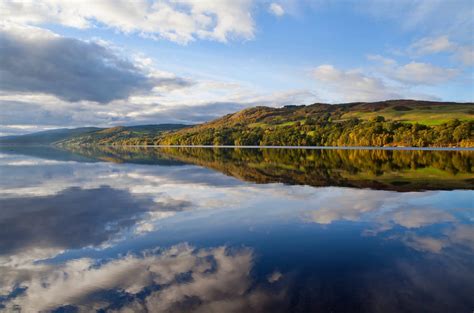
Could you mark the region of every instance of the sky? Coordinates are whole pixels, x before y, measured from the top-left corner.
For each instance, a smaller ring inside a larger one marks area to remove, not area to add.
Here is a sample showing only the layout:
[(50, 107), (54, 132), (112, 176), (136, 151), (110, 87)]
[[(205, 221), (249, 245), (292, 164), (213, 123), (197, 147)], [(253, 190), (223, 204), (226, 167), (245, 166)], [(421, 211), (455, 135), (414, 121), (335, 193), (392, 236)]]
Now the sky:
[(0, 2), (0, 135), (11, 135), (65, 127), (133, 125), (167, 123), (201, 123), (244, 108), (260, 105), (279, 107), (290, 104), (335, 103), (397, 99), (420, 99), (442, 101), (474, 102), (474, 3), (470, 0), (343, 0), (339, 1), (319, 0), (142, 0), (128, 1), (106, 0), (58, 0), (5, 1)]

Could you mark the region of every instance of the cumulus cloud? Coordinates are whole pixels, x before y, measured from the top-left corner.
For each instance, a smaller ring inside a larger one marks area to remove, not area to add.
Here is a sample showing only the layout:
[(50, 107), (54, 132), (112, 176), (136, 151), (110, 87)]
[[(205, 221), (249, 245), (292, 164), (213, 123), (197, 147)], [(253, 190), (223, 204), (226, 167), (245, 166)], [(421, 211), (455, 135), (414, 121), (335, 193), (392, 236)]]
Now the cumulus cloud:
[(306, 90), (293, 90), (277, 93), (263, 93), (253, 88), (245, 88), (232, 82), (218, 81), (193, 80), (157, 70), (151, 59), (124, 51), (106, 42), (97, 40), (87, 41), (64, 37), (30, 25), (58, 24), (79, 28), (108, 26), (127, 33), (137, 33), (148, 38), (165, 38), (184, 43), (198, 39), (208, 39), (226, 41), (236, 36), (248, 39), (253, 37), (252, 1), (146, 1), (125, 2), (105, 1), (84, 4), (70, 1), (47, 0), (34, 2), (21, 2), (7, 1), (0, 3), (4, 23), (0, 32), (0, 71), (0, 104), (7, 112), (0, 117), (1, 127), (0, 132), (4, 135), (28, 133), (53, 127), (108, 126), (165, 123), (182, 123), (191, 124), (204, 122), (252, 105), (265, 105), (276, 106), (314, 101), (315, 96)]
[(436, 85), (453, 79), (461, 72), (454, 68), (445, 68), (433, 65), (433, 64), (421, 62), (412, 62), (402, 65), (398, 64), (395, 60), (378, 55), (369, 55), (368, 59), (379, 63), (384, 66), (379, 71), (389, 78), (404, 84), (413, 85)]
[(331, 65), (326, 64), (316, 67), (312, 72), (313, 77), (323, 86), (329, 89), (329, 90), (337, 100), (348, 101), (371, 101), (384, 100), (392, 98), (402, 98), (401, 94), (394, 88), (387, 86), (383, 80), (379, 78), (367, 75), (358, 70), (347, 70), (349, 71), (340, 70)]
[(409, 52), (417, 56), (424, 55), (442, 53), (450, 53), (456, 60), (460, 61), (463, 65), (470, 66), (474, 64), (474, 45), (464, 45), (455, 43), (451, 41), (447, 35), (442, 36), (434, 37), (426, 37), (414, 42), (409, 48)]
[(459, 71), (453, 68), (444, 68), (432, 65), (432, 64), (420, 62), (410, 62), (410, 63), (397, 67), (392, 71), (387, 73), (390, 77), (401, 82), (411, 84), (430, 85), (434, 85), (451, 80), (453, 78), (458, 75)]
[(164, 85), (175, 87), (187, 86), (189, 82), (183, 79), (175, 77), (159, 77), (121, 56), (105, 45), (95, 42), (62, 37), (47, 31), (30, 27), (14, 27), (6, 25), (0, 29), (0, 90), (10, 92), (41, 93), (50, 94), (68, 101), (75, 101), (86, 100), (104, 103), (117, 99), (127, 99), (131, 94), (149, 92), (155, 87)]
[(445, 36), (433, 37), (435, 38), (430, 37), (426, 37), (419, 40), (413, 43), (410, 47), (415, 53), (421, 55), (437, 53), (443, 52), (450, 51), (454, 48), (454, 44), (449, 40), (448, 36), (444, 35)]
[(185, 0), (173, 1), (169, 0), (149, 1), (145, 0), (129, 1), (116, 1), (112, 0), (92, 1), (42, 0), (40, 1), (4, 1), (0, 2), (0, 10), (5, 20), (25, 24), (38, 24), (53, 23), (81, 29), (104, 26), (116, 29), (125, 33), (137, 33), (145, 37), (157, 39), (162, 38), (180, 43), (186, 43), (199, 39), (210, 39), (225, 42), (234, 37), (246, 39), (253, 39), (255, 28), (251, 12), (253, 4), (253, 0), (243, 0), (237, 1), (229, 0), (213, 1)]
[(276, 3), (271, 3), (269, 7), (269, 12), (276, 16), (283, 16), (285, 13), (285, 11), (282, 6)]

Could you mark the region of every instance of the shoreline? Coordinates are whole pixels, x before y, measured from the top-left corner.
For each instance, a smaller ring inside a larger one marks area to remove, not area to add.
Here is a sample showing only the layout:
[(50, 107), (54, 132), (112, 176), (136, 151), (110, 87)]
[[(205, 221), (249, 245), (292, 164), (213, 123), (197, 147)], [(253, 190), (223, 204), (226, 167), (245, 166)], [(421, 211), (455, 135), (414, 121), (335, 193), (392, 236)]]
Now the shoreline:
[[(412, 147), (414, 146), (406, 147), (387, 147), (365, 146), (247, 146), (225, 145), (101, 145), (92, 144), (88, 145), (71, 145), (69, 146), (84, 147), (114, 147), (118, 148), (123, 147), (157, 148), (204, 148), (245, 149), (294, 149), (317, 150), (375, 150), (414, 151), (418, 150), (425, 151), (474, 151), (474, 147)], [(2, 148), (35, 147), (45, 147), (60, 148), (66, 146), (53, 144), (29, 144), (23, 145), (7, 144), (0, 144), (0, 151)]]
[(474, 147), (383, 147), (361, 146), (246, 146), (224, 145), (89, 145), (92, 146), (123, 147), (133, 147), (156, 148), (218, 148), (251, 149), (295, 149), (318, 150), (395, 150), (404, 151), (402, 150), (413, 151), (419, 150), (426, 151), (474, 151)]

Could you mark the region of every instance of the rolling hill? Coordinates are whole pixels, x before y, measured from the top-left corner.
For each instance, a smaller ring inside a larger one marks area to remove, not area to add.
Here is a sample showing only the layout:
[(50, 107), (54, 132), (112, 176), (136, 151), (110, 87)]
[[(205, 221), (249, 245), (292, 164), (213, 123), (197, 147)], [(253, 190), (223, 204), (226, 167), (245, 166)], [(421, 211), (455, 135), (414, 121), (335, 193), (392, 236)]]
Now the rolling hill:
[(335, 104), (316, 103), (311, 105), (287, 106), (280, 108), (258, 106), (227, 115), (212, 121), (193, 126), (178, 124), (147, 125), (125, 127), (121, 126), (105, 129), (90, 129), (86, 128), (68, 131), (58, 130), (57, 134), (49, 131), (49, 139), (45, 139), (45, 132), (11, 138), (2, 138), (0, 142), (53, 143), (60, 145), (211, 145), (260, 146), (264, 145), (279, 146), (380, 146), (447, 147), (474, 147), (474, 103), (441, 102), (408, 100), (388, 100), (390, 101)]
[(187, 127), (189, 125), (177, 124), (159, 124), (155, 125), (149, 125), (129, 126), (127, 127), (121, 126), (99, 130), (94, 132), (86, 133), (56, 142), (60, 145), (64, 144), (73, 145), (79, 144), (82, 145), (96, 144), (94, 145), (140, 145), (148, 142), (151, 138), (155, 138), (162, 135), (167, 132), (177, 130)]
[(13, 136), (8, 136), (0, 137), (0, 144), (7, 145), (48, 145), (58, 141), (65, 140), (69, 139), (76, 136), (80, 136), (84, 134), (90, 133), (101, 130), (101, 128), (91, 127), (85, 127), (81, 128), (69, 129), (67, 128), (50, 130), (33, 133), (29, 134)]
[(320, 103), (306, 106), (288, 106), (281, 108), (259, 107), (249, 108), (197, 126), (187, 128), (152, 139), (152, 143), (164, 145), (227, 145), (322, 146), (453, 146), (474, 147), (473, 127), (474, 123), (474, 103), (435, 102), (408, 100), (392, 100), (372, 103), (352, 103), (333, 105)]
[(102, 128), (90, 127), (71, 129), (59, 129), (34, 133), (25, 135), (0, 137), (0, 144), (7, 145), (40, 145), (61, 144), (65, 143), (72, 144), (89, 144), (106, 145), (130, 143), (137, 144), (150, 137), (155, 137), (165, 132), (180, 129), (188, 126), (180, 124), (159, 124), (157, 125), (149, 125), (129, 126), (127, 127), (121, 126), (109, 128)]

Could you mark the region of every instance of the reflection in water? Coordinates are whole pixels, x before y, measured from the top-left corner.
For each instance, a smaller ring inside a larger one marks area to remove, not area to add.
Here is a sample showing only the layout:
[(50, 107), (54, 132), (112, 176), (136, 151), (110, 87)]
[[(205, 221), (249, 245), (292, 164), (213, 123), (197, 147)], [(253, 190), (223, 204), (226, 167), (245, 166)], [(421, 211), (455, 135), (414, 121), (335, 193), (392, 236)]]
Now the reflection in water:
[(294, 149), (253, 149), (171, 148), (122, 147), (95, 146), (97, 147), (70, 147), (69, 149), (83, 156), (121, 163), (122, 162), (160, 164), (174, 160), (204, 166), (247, 181), (258, 183), (282, 182), (288, 184), (295, 184), (317, 186), (344, 186), (405, 191), (435, 189), (474, 189), (474, 164), (472, 151), (424, 151), (382, 150), (316, 150)]
[(27, 252), (32, 249), (47, 248), (60, 250), (90, 246), (97, 246), (112, 239), (120, 233), (133, 226), (137, 226), (134, 231), (139, 232), (143, 226), (142, 221), (171, 212), (182, 211), (189, 203), (182, 201), (156, 202), (149, 198), (131, 194), (125, 190), (114, 189), (106, 186), (92, 189), (83, 189), (76, 187), (71, 187), (53, 195), (34, 197), (8, 198), (0, 199), (0, 238), (10, 238), (0, 242), (0, 256), (23, 251)]
[(86, 312), (95, 311), (118, 312), (372, 312), (469, 312), (474, 306), (474, 222), (472, 152), (391, 151), (242, 149), (122, 149), (107, 147), (88, 147), (74, 152), (43, 148), (1, 151), (0, 156), (0, 187), (0, 311)]
[[(91, 259), (85, 258), (69, 261), (59, 266), (44, 265), (33, 270), (26, 269), (23, 274), (22, 288), (26, 291), (8, 303), (8, 309), (20, 307), (27, 312), (49, 310), (73, 303), (75, 307), (85, 312), (102, 309), (114, 311), (129, 312), (143, 311), (148, 312), (164, 312), (187, 311), (195, 309), (201, 312), (229, 312), (260, 311), (271, 308), (278, 296), (274, 296), (270, 302), (270, 295), (261, 287), (252, 285), (250, 274), (253, 261), (253, 255), (250, 249), (229, 250), (225, 247), (206, 249), (196, 249), (183, 243), (164, 250), (157, 249), (143, 252), (138, 255), (131, 254), (100, 264)], [(2, 283), (9, 277), (19, 273), (5, 273)]]

